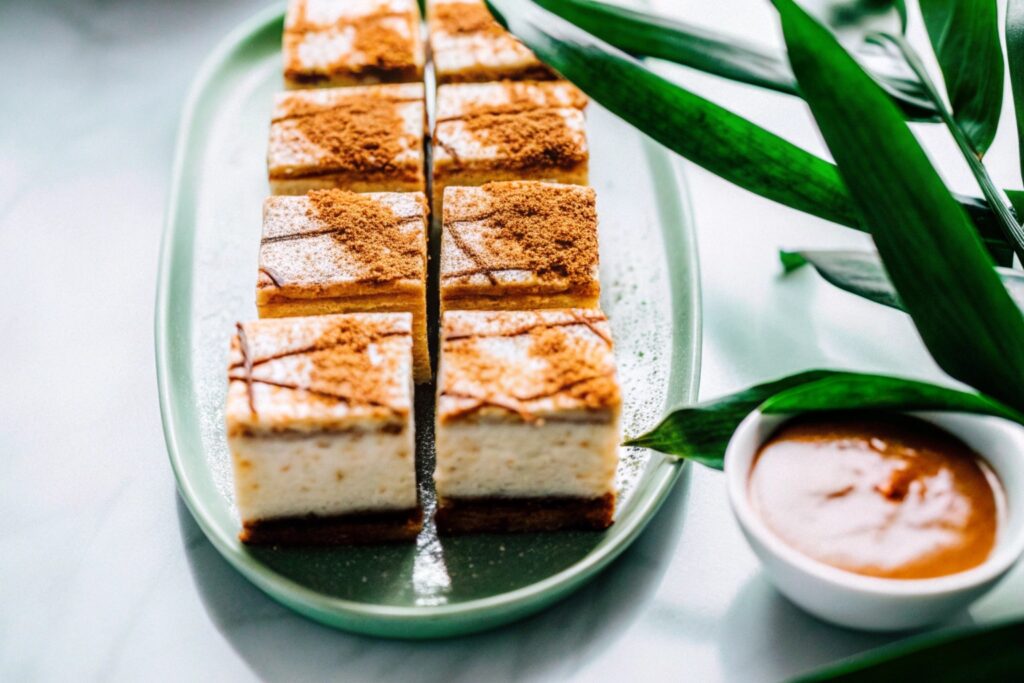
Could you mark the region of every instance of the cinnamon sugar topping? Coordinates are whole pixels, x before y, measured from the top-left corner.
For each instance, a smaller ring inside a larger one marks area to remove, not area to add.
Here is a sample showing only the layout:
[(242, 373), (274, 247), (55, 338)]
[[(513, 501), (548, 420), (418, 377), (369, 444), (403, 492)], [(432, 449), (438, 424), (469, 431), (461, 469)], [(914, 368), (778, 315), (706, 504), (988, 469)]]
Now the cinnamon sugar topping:
[(483, 146), (495, 150), (492, 162), (508, 169), (548, 168), (573, 169), (586, 162), (588, 155), (582, 125), (582, 111), (588, 102), (586, 96), (571, 84), (525, 81), (441, 86), (438, 92), (438, 111), (436, 144), (446, 150), (456, 167), (463, 163), (459, 153), (459, 134), (466, 134)]
[[(362, 18), (355, 23), (355, 35), (354, 48), (364, 56), (365, 62), (358, 70), (392, 70), (405, 68), (414, 63), (413, 42), (409, 37), (396, 30), (378, 16)], [(327, 71), (335, 71), (346, 66), (344, 60), (340, 59), (327, 67)], [(410, 26), (409, 33), (418, 30), (418, 26)]]
[(417, 140), (410, 140), (403, 134), (404, 124), (393, 99), (368, 94), (346, 98), (337, 105), (324, 107), (308, 103), (299, 104), (287, 119), (295, 122), (295, 127), (304, 138), (324, 152), (316, 164), (328, 170), (358, 173), (400, 173), (405, 170), (396, 161), (405, 149), (416, 144)]
[(467, 113), (465, 120), (466, 129), (484, 144), (493, 145), (511, 168), (528, 168), (540, 166), (570, 169), (587, 160), (587, 154), (581, 149), (561, 113), (553, 110), (523, 111), (511, 113), (497, 113), (485, 111)]
[[(442, 278), (446, 280), (482, 273), (495, 282), (493, 274), (498, 271), (531, 271), (542, 281), (559, 281), (574, 285), (590, 284), (595, 280), (594, 269), (598, 262), (597, 221), (593, 189), (528, 181), (489, 183), (476, 190), (465, 190), (462, 196), (483, 195), (484, 201), (467, 203), (447, 200), (443, 208), (445, 230), (462, 253), (475, 264), (473, 268), (448, 270), (442, 264)], [(470, 226), (474, 240), (468, 240)]]
[(500, 35), (507, 35), (506, 31), (495, 21), (490, 13), (482, 3), (467, 3), (451, 3), (437, 4), (431, 8), (431, 19), (441, 31), (453, 35), (479, 34)]
[(606, 318), (598, 311), (581, 309), (519, 312), (451, 311), (444, 316), (443, 367), (437, 414), (443, 419), (456, 419), (489, 408), (516, 414), (523, 420), (556, 419), (567, 414), (617, 411), (620, 401)]
[(286, 77), (298, 83), (317, 83), (339, 75), (352, 77), (375, 76), (389, 81), (414, 80), (421, 71), (422, 61), (418, 36), (419, 14), (414, 2), (367, 3), (363, 6), (340, 7), (322, 16), (311, 18), (307, 2), (299, 1), (291, 3), (285, 29), (285, 44), (287, 56)]
[[(411, 358), (410, 317), (406, 314), (353, 314), (257, 321), (241, 324), (232, 349), (232, 361), (229, 366), (229, 424), (291, 429), (296, 422), (313, 419), (322, 427), (335, 420), (359, 413), (363, 415), (402, 415), (408, 413), (408, 387)], [(244, 394), (238, 395), (233, 387), (238, 382)], [(345, 408), (339, 415), (339, 405)]]
[(421, 233), (402, 230), (402, 222), (392, 209), (369, 196), (340, 190), (315, 190), (308, 193), (309, 205), (307, 216), (325, 228), (354, 255), (356, 261), (365, 265), (364, 278), (376, 282), (385, 282), (405, 278), (415, 278), (421, 276), (424, 266), (424, 246)]

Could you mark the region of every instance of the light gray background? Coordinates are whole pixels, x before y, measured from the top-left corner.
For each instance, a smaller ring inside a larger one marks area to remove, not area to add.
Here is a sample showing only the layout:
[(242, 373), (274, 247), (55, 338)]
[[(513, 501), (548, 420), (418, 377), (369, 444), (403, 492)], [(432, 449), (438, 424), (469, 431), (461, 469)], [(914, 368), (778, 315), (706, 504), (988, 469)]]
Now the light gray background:
[[(532, 619), (480, 636), (429, 643), (387, 642), (335, 632), (297, 617), (264, 597), (219, 558), (178, 500), (164, 448), (155, 385), (152, 325), (157, 258), (175, 131), (187, 87), (200, 62), (225, 32), (263, 6), (262, 0), (0, 2), (0, 269), (6, 289), (0, 317), (0, 680), (440, 680), (698, 680), (773, 681), (884, 642), (888, 639), (833, 628), (804, 615), (772, 591), (729, 515), (721, 475), (692, 468), (647, 532), (613, 567), (573, 598)], [(771, 204), (688, 166), (701, 249), (705, 325), (702, 397), (714, 396), (769, 377), (810, 367), (827, 366), (938, 376), (911, 325), (902, 315), (835, 291), (806, 272), (781, 281), (776, 248), (863, 245), (865, 237)], [(796, 100), (674, 69), (680, 81), (795, 141), (822, 152), (804, 107)], [(767, 0), (658, 0), (659, 10), (777, 44), (777, 22)], [(1024, 611), (1024, 567), (956, 621), (995, 619)], [(987, 160), (994, 176), (1007, 186), (1021, 186), (1008, 97), (1001, 131)], [(940, 129), (930, 128), (924, 136), (953, 186), (973, 193), (968, 174)]]

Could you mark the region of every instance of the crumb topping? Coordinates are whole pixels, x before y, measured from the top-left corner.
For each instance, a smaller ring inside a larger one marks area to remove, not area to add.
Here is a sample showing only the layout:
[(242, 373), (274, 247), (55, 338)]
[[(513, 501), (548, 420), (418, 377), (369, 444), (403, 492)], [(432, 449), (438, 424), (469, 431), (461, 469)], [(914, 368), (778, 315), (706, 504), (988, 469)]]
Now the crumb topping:
[[(310, 17), (309, 2), (294, 2), (290, 7), (285, 29), (289, 58), (285, 76), (303, 82), (316, 82), (337, 74), (385, 73), (413, 69), (420, 61), (416, 52), (418, 48), (419, 13), (414, 2), (341, 3), (333, 8), (319, 8), (318, 15)], [(312, 36), (309, 43), (302, 48), (307, 35)], [(303, 56), (305, 50), (313, 51)]]
[(382, 285), (410, 279), (424, 284), (426, 275), (426, 197), (420, 193), (372, 193), (360, 194), (332, 189), (311, 191), (304, 197), (269, 197), (264, 204), (264, 226), (259, 258), (258, 300), (262, 301), (277, 297), (326, 297), (351, 295), (351, 285)]
[(439, 395), (438, 414), (442, 419), (449, 420), (472, 415), (489, 408), (513, 414), (525, 421), (536, 421), (574, 412), (615, 411), (621, 401), (606, 318), (599, 311), (583, 309), (512, 312), (457, 311), (446, 313), (443, 325), (443, 371)]
[(474, 266), (468, 268), (441, 271), (445, 280), (480, 274), (487, 275), (493, 284), (495, 271), (530, 270), (543, 282), (559, 281), (574, 285), (588, 284), (594, 281), (594, 268), (598, 262), (597, 220), (593, 189), (528, 181), (488, 183), (472, 193), (483, 198), (478, 202), (446, 201), (443, 208), (445, 232)]
[(486, 6), (481, 3), (463, 2), (465, 3), (450, 3), (438, 4), (430, 8), (430, 18), (435, 23), (439, 30), (451, 35), (483, 34), (494, 35), (509, 35), (494, 19)]
[(463, 91), (449, 89), (438, 96), (450, 100), (439, 104), (437, 144), (446, 150), (457, 166), (461, 164), (460, 156), (441, 125), (457, 120), (466, 132), (481, 144), (495, 149), (502, 166), (520, 169), (539, 167), (574, 168), (587, 160), (587, 149), (580, 141), (581, 133), (570, 126), (566, 113), (572, 110), (583, 110), (588, 102), (586, 96), (574, 86), (560, 83), (554, 84), (525, 81), (488, 84), (483, 89), (470, 85), (449, 85), (442, 88), (470, 88)]
[[(415, 63), (414, 43), (411, 37), (418, 26), (409, 26), (409, 33), (402, 33), (378, 16), (363, 18), (354, 23), (355, 34), (354, 49), (364, 56), (365, 61), (358, 70), (374, 70), (385, 71), (405, 68)], [(327, 70), (332, 73), (350, 67), (343, 58), (328, 65)]]
[(405, 131), (404, 121), (398, 109), (399, 103), (411, 100), (400, 99), (381, 92), (366, 92), (345, 97), (334, 103), (326, 104), (306, 99), (296, 99), (290, 102), (287, 114), (274, 119), (275, 123), (289, 121), (303, 138), (322, 152), (315, 165), (324, 170), (358, 173), (400, 173), (406, 169), (401, 168), (398, 159), (405, 150), (416, 145), (418, 141)]
[(401, 221), (391, 208), (365, 195), (339, 190), (311, 190), (307, 196), (309, 200), (308, 217), (320, 224), (357, 256), (358, 261), (366, 266), (365, 278), (377, 282), (384, 282), (405, 278), (416, 278), (423, 271), (424, 244), (417, 233), (403, 230)]
[(229, 419), (241, 425), (289, 428), (299, 422), (313, 420), (321, 426), (333, 418), (405, 415), (409, 410), (408, 389), (411, 347), (410, 318), (407, 314), (352, 314), (256, 321), (238, 324), (229, 366)]

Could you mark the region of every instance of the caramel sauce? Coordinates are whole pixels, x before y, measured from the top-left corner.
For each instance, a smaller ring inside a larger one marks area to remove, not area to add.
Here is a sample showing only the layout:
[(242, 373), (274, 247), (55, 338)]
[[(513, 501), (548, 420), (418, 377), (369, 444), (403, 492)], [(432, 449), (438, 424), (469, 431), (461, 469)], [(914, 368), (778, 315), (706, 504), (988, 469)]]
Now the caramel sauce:
[(985, 562), (995, 544), (1003, 498), (1000, 484), (985, 462), (967, 446), (949, 433), (922, 421), (901, 415), (840, 415), (802, 417), (786, 423), (764, 444), (757, 455), (749, 479), (749, 495), (755, 511), (776, 535), (801, 553), (838, 568), (869, 576), (904, 579), (929, 578), (962, 572)]

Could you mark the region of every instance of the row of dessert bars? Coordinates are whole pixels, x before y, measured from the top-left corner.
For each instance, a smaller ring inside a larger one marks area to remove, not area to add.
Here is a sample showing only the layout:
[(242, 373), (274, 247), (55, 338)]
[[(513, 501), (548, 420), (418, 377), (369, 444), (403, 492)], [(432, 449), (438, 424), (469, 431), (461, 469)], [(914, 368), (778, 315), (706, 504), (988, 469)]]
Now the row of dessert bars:
[(497, 26), (479, 0), (435, 0), (429, 4), (429, 34), (438, 85), (433, 136), (432, 202), (426, 196), (424, 54), (416, 0), (292, 0), (285, 23), (285, 91), (275, 98), (267, 157), (272, 196), (265, 201), (256, 295), (260, 320), (239, 324), (231, 348), (226, 416), (243, 541), (251, 543), (332, 543), (397, 541), (414, 538), (423, 524), (415, 471), (414, 385), (432, 378), (427, 315), (428, 251), (439, 254), (440, 343), (435, 433), (439, 533), (608, 527), (613, 514), (620, 400), (608, 323), (599, 308), (596, 194), (586, 185), (588, 160), (583, 94), (542, 66), (528, 50)]

